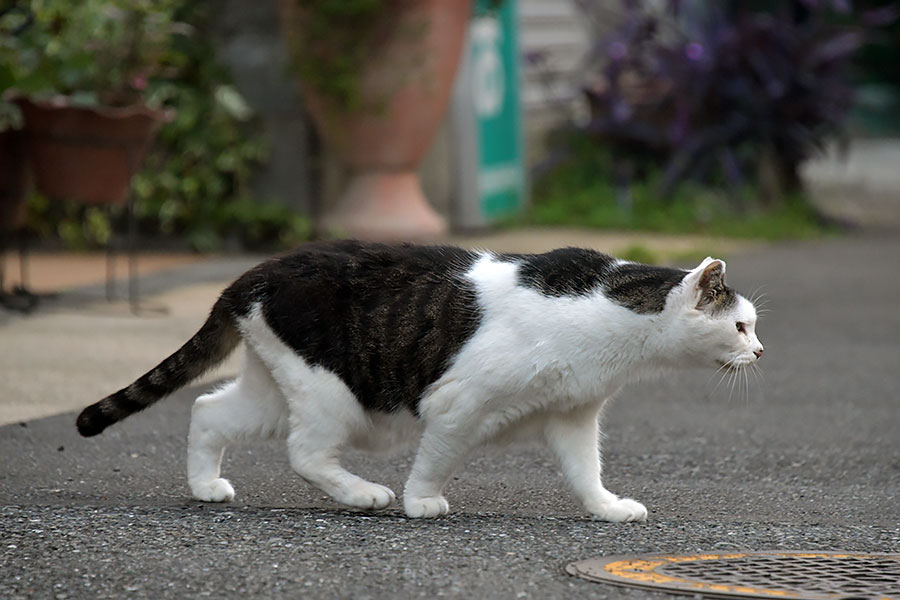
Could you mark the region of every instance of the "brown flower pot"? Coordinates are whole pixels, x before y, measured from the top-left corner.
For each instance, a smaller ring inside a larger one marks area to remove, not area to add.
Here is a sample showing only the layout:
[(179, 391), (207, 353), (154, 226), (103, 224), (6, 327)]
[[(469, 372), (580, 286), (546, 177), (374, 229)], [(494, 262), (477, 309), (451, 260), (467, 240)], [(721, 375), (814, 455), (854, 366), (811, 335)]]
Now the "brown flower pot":
[[(359, 74), (358, 84), (362, 109), (343, 110), (333, 105), (314, 88), (300, 84), (308, 109), (322, 137), (349, 169), (349, 182), (334, 211), (326, 217), (326, 225), (359, 238), (380, 239), (402, 239), (428, 237), (446, 232), (446, 222), (428, 203), (422, 191), (416, 171), (431, 143), (446, 109), (457, 69), (471, 8), (471, 0), (418, 0), (387, 5), (395, 34), (372, 52), (371, 59)], [(280, 4), (282, 24), (286, 36), (303, 36), (304, 15), (296, 0), (282, 0)]]
[(25, 119), (26, 152), (33, 171), (35, 185), (40, 192), (48, 197), (73, 200), (87, 204), (120, 204), (126, 201), (132, 176), (140, 164), (157, 130), (168, 117), (166, 112), (140, 106), (130, 107), (72, 107), (62, 100), (47, 102), (18, 101)]
[(24, 152), (23, 136), (21, 132), (12, 130), (0, 131), (0, 236), (14, 232), (20, 229), (25, 224), (26, 210), (27, 175)]

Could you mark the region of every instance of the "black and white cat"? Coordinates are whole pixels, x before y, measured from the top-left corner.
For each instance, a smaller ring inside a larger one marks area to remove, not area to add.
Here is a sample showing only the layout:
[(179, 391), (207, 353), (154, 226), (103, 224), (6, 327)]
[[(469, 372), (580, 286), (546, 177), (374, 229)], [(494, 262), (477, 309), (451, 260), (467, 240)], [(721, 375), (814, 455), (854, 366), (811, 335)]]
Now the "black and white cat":
[(420, 437), (418, 450), (402, 499), (409, 517), (436, 517), (450, 510), (442, 492), (451, 475), (471, 451), (485, 442), (518, 439), (543, 440), (558, 460), (575, 496), (590, 514), (608, 521), (640, 521), (648, 515), (643, 504), (611, 493), (601, 483), (598, 417), (605, 402), (629, 382), (685, 366), (716, 366), (739, 370), (757, 361), (764, 350), (755, 333), (756, 311), (752, 303), (724, 285), (725, 263), (709, 257), (691, 271), (635, 264), (586, 249), (566, 248), (542, 254), (500, 254), (437, 246), (389, 245), (342, 241), (307, 245), (290, 254), (268, 260), (243, 275), (223, 292), (203, 327), (176, 352), (127, 387), (86, 408), (76, 420), (81, 435), (90, 436), (169, 395), (225, 359), (243, 339), (247, 351), (238, 379), (195, 400), (190, 427), (187, 465), (189, 485), (196, 499), (215, 502), (232, 500), (234, 489), (219, 473), (224, 448), (231, 441), (250, 439), (286, 438), (291, 465), (303, 478), (341, 503), (364, 509), (382, 509), (396, 500), (392, 490), (346, 471), (339, 461), (345, 447), (381, 448)]

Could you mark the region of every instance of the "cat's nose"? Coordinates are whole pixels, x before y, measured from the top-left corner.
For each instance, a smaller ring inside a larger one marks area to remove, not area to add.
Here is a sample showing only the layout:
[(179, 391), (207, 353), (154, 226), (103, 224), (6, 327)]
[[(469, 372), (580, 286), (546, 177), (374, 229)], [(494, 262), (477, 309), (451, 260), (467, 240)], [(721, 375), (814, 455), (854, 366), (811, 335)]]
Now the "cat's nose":
[(765, 348), (761, 347), (759, 349), (754, 351), (753, 353), (756, 357), (758, 360), (762, 356), (764, 349)]

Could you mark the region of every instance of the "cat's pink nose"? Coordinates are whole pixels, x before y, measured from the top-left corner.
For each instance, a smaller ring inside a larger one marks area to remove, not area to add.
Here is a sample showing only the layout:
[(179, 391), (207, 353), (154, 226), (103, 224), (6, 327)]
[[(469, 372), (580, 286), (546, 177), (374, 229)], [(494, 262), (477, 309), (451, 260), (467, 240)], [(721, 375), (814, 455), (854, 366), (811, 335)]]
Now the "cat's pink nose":
[(764, 349), (762, 347), (753, 352), (757, 359), (758, 359), (762, 356), (763, 352)]

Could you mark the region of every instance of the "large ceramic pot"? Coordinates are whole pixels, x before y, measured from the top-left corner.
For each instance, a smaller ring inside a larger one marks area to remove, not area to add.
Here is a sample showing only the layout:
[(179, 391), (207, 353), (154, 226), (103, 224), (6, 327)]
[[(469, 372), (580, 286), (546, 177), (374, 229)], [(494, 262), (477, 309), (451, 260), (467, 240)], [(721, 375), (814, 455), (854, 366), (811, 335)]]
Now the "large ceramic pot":
[[(446, 231), (446, 223), (428, 203), (423, 193), (416, 171), (431, 143), (447, 107), (460, 56), (471, 7), (470, 0), (418, 0), (391, 5), (392, 31), (397, 33), (372, 51), (369, 61), (358, 75), (358, 89), (362, 97), (361, 108), (341, 110), (313, 87), (300, 83), (307, 107), (323, 139), (349, 170), (348, 184), (336, 207), (326, 218), (326, 226), (355, 237), (374, 239), (407, 239), (433, 236)], [(297, 48), (296, 36), (303, 36), (305, 15), (296, 0), (281, 0), (280, 7), (284, 34), (292, 48)]]
[(32, 169), (36, 188), (47, 197), (72, 200), (87, 204), (122, 204), (128, 197), (130, 181), (141, 162), (158, 129), (168, 117), (167, 113), (141, 106), (116, 108), (108, 107), (73, 107), (64, 99), (46, 102), (19, 101), (25, 120), (25, 141), (26, 153)]

